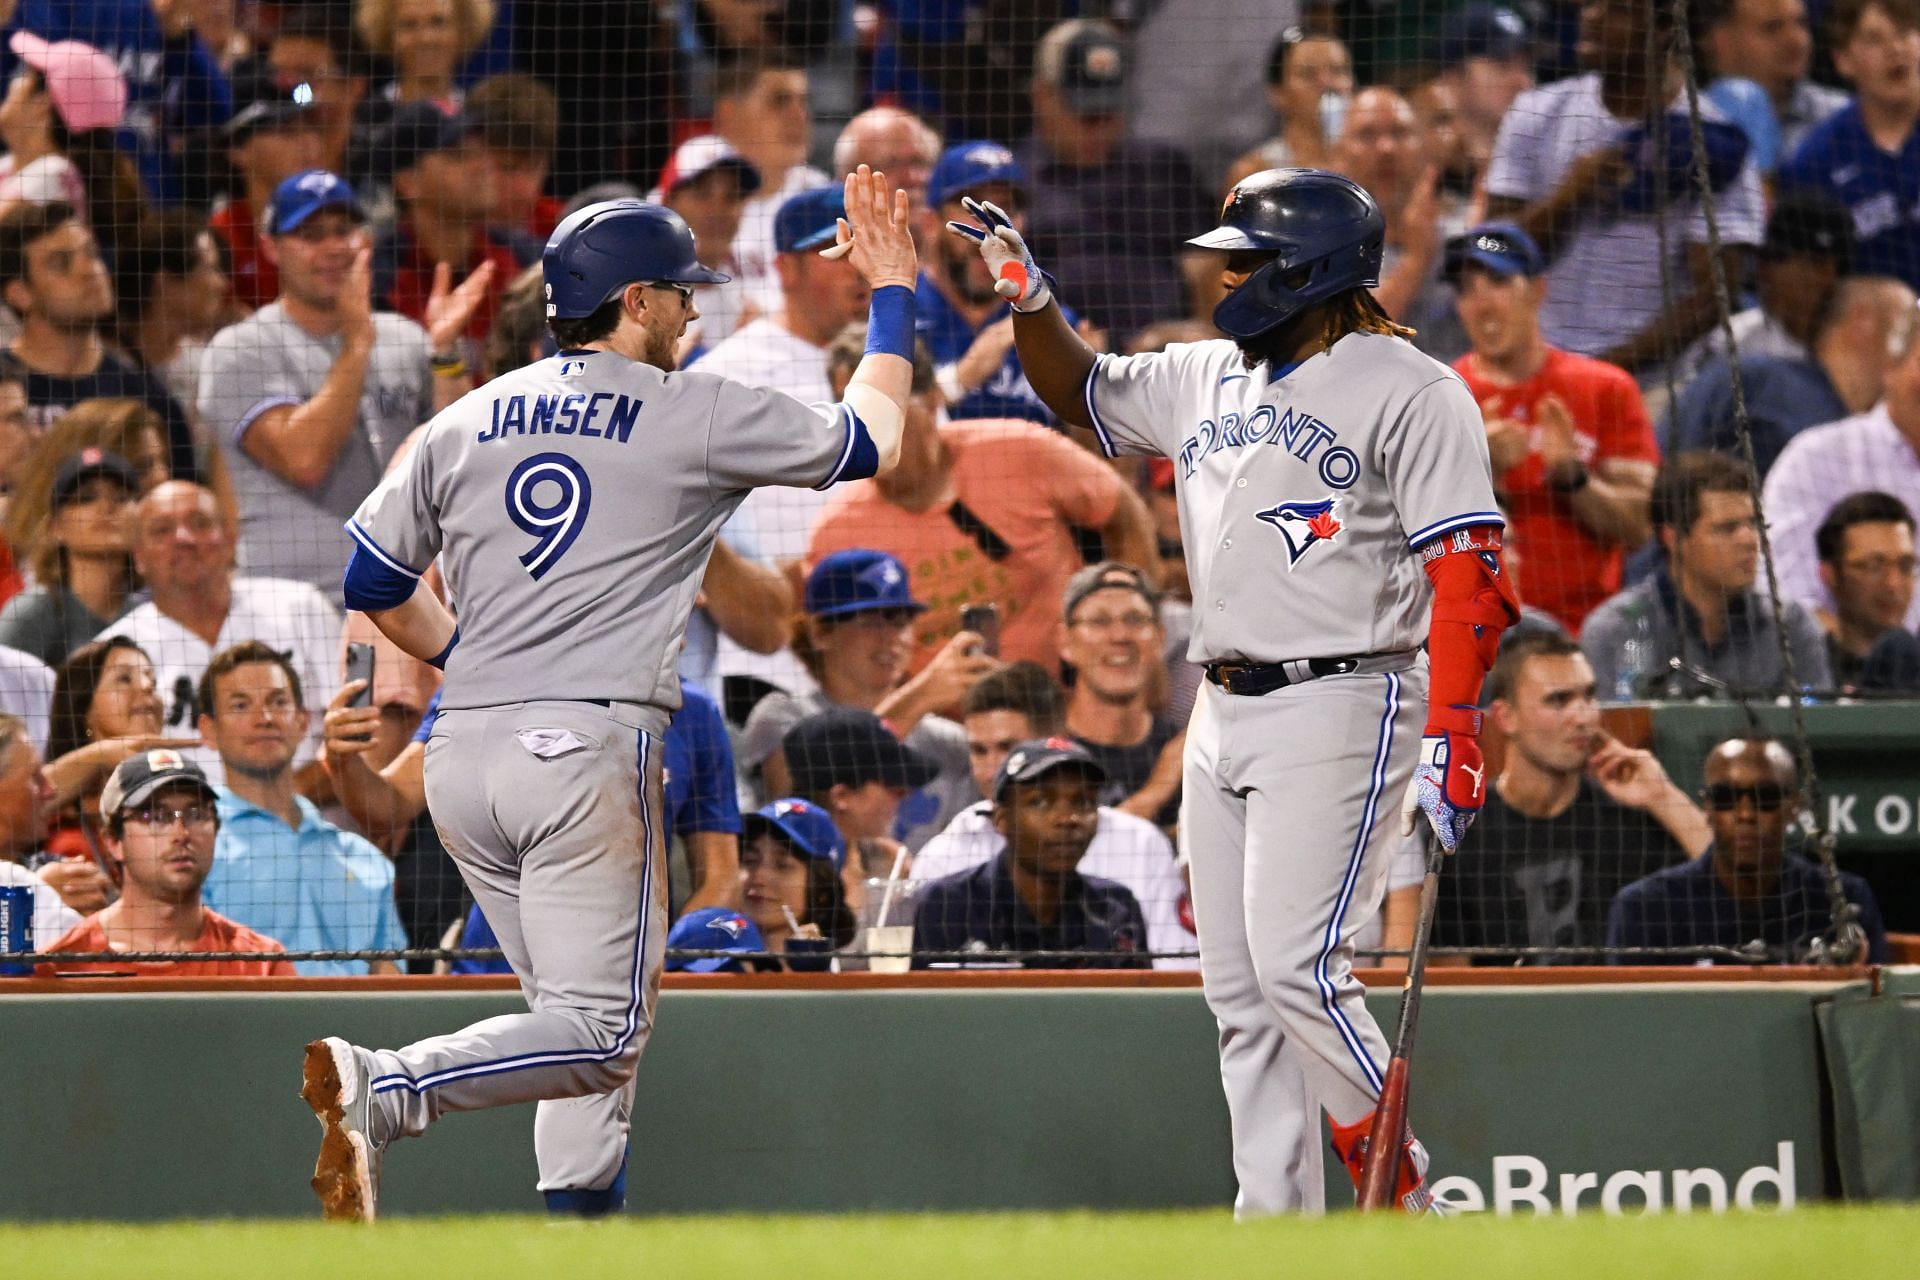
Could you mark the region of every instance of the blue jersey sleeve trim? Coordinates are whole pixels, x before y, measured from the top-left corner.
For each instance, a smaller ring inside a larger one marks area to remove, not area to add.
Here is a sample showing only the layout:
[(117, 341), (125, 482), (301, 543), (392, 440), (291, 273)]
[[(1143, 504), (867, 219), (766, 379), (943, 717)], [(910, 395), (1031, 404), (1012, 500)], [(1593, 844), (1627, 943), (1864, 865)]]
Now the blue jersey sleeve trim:
[(434, 657), (427, 659), (428, 663), (436, 669), (444, 671), (446, 663), (461, 638), (460, 628), (457, 623), (455, 629), (444, 648)]
[(1467, 527), (1489, 525), (1505, 528), (1506, 519), (1499, 511), (1483, 511), (1463, 514), (1440, 521), (1408, 535), (1407, 540), (1409, 548), (1417, 548), (1423, 544), (1452, 531)]
[(409, 599), (419, 584), (417, 577), (397, 572), (361, 545), (356, 545), (343, 577), (343, 599), (347, 610), (369, 612), (395, 608)]
[(878, 472), (878, 451), (867, 427), (850, 406), (843, 402), (835, 405), (836, 416), (842, 418), (845, 424), (845, 436), (841, 452), (828, 475), (814, 489), (823, 491), (844, 480), (869, 478)]
[(297, 407), (306, 403), (301, 398), (289, 396), (271, 396), (260, 401), (246, 411), (236, 423), (231, 432), (233, 444), (240, 445), (246, 433), (257, 420), (267, 412), (280, 407)]
[(385, 566), (395, 572), (417, 580), (423, 571), (413, 569), (389, 554), (362, 528), (353, 519), (345, 524), (344, 528), (359, 546)]
[(1097, 356), (1087, 375), (1083, 388), (1083, 397), (1090, 421), (1103, 454), (1109, 458), (1119, 457), (1117, 448), (1097, 409), (1095, 397), (1095, 384), (1105, 363), (1110, 358), (1105, 353)]

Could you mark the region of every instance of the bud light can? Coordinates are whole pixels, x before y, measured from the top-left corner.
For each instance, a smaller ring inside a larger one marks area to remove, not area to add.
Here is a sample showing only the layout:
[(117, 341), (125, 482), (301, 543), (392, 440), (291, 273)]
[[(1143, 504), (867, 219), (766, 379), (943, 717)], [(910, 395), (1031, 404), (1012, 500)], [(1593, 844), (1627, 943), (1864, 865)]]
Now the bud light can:
[[(0, 885), (0, 953), (33, 951), (32, 925), (35, 903), (34, 888), (29, 885)], [(0, 976), (32, 976), (33, 964), (22, 961), (0, 961)]]

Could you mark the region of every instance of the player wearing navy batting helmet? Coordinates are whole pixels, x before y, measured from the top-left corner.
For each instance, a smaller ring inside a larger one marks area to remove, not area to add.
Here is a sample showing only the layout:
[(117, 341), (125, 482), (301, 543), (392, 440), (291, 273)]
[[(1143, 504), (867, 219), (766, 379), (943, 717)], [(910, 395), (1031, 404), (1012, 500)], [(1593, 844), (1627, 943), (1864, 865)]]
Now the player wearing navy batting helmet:
[[(911, 377), (915, 259), (905, 197), (863, 166), (845, 180), (845, 213), (827, 253), (847, 257), (872, 286), (868, 350), (839, 403), (811, 405), (704, 373), (675, 371), (675, 346), (697, 314), (690, 286), (723, 278), (700, 263), (692, 234), (676, 214), (640, 200), (587, 206), (558, 225), (543, 257), (548, 323), (560, 352), (500, 377), (435, 416), (406, 460), (371, 492), (347, 526), (357, 547), (345, 576), (345, 598), (402, 649), (445, 670), (440, 712), (424, 750), (425, 794), (450, 853), (522, 985), (529, 1010), (395, 1049), (367, 1049), (332, 1036), (306, 1046), (303, 1094), (324, 1128), (313, 1184), (328, 1218), (373, 1218), (382, 1150), (452, 1112), (538, 1101), (534, 1133), (540, 1188), (553, 1212), (596, 1216), (622, 1207), (635, 1066), (650, 1032), (666, 940), (661, 735), (681, 700), (675, 658), (718, 528), (755, 486), (827, 486), (884, 471), (896, 461)], [(416, 582), (437, 561), (460, 619)]]
[[(1094, 353), (1067, 323), (1025, 241), (997, 208), (977, 202), (951, 229), (976, 244), (1014, 309), (1016, 346), (1032, 386), (1063, 420), (1091, 429), (1104, 452), (1159, 455), (1172, 461), (1195, 604), (1190, 657), (1207, 671), (1186, 737), (1182, 812), (1206, 994), (1220, 1026), (1221, 1071), (1229, 1104), (1241, 1216), (1321, 1208), (1317, 1102), (1331, 1117), (1335, 1149), (1360, 1183), (1366, 1138), (1382, 1092), (1387, 1047), (1351, 971), (1355, 934), (1379, 907), (1392, 844), (1420, 813), (1449, 852), (1484, 799), (1477, 696), (1499, 632), (1518, 611), (1504, 573), (1485, 435), (1476, 404), (1459, 376), (1417, 351), (1369, 292), (1378, 281), (1386, 227), (1375, 201), (1350, 179), (1310, 168), (1257, 172), (1232, 189), (1218, 225), (1189, 243), (1222, 252), (1223, 298), (1213, 318), (1226, 337), (1129, 358)], [(1412, 1212), (1430, 1208), (1425, 1153), (1408, 1134), (1396, 1198)]]

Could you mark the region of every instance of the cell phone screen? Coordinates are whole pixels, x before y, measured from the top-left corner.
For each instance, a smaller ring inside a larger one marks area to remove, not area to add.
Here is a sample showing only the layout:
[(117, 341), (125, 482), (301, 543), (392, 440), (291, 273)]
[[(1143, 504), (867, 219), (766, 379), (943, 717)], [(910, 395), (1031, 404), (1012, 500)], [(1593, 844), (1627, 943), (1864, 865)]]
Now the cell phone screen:
[(992, 604), (967, 605), (962, 611), (960, 619), (960, 630), (975, 632), (983, 638), (982, 651), (989, 656), (998, 657), (1000, 634), (1000, 617), (997, 607)]
[(372, 705), (372, 687), (375, 653), (373, 644), (352, 643), (347, 646), (345, 669), (345, 681), (349, 683), (358, 680), (367, 681), (366, 686), (352, 697), (347, 706), (356, 708), (365, 707)]

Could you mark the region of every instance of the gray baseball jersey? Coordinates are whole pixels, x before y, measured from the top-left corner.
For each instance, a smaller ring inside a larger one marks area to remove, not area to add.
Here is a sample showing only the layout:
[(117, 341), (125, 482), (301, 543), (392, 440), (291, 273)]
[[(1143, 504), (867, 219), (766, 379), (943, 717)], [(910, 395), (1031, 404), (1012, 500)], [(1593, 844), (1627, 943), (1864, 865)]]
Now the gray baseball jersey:
[(755, 485), (822, 486), (872, 473), (876, 455), (863, 427), (845, 406), (809, 407), (779, 392), (753, 389), (699, 372), (667, 374), (608, 352), (567, 352), (515, 371), (469, 394), (434, 419), (414, 452), (364, 500), (347, 529), (362, 547), (392, 568), (417, 576), (439, 556), (461, 623), (461, 641), (448, 661), (443, 707), (492, 707), (531, 698), (628, 701), (673, 711), (681, 702), (674, 660), (718, 527)]
[(1471, 393), (1457, 374), (1398, 339), (1358, 332), (1274, 378), (1268, 364), (1248, 370), (1235, 343), (1223, 340), (1172, 346), (1162, 353), (1128, 357), (1101, 356), (1085, 387), (1086, 405), (1105, 452), (1162, 454), (1173, 461), (1194, 602), (1192, 660), (1261, 662), (1412, 651), (1426, 639), (1430, 589), (1412, 547), (1457, 528), (1504, 523), (1495, 505), (1483, 425)]
[(228, 462), (240, 514), (239, 564), (246, 571), (309, 582), (337, 600), (343, 563), (351, 549), (340, 527), (380, 478), (400, 444), (431, 412), (430, 342), (425, 331), (410, 319), (391, 313), (375, 314), (376, 336), (363, 386), (355, 430), (343, 445), (325, 479), (311, 489), (295, 486), (255, 460), (244, 448), (244, 438), (261, 416), (276, 408), (302, 405), (320, 391), (342, 349), (341, 337), (319, 338), (303, 330), (276, 302), (218, 333), (206, 350), (198, 409), (202, 420), (215, 433)]

